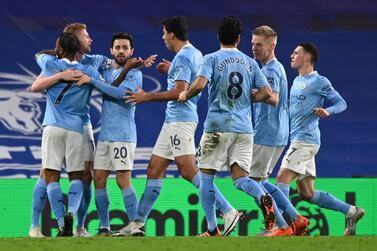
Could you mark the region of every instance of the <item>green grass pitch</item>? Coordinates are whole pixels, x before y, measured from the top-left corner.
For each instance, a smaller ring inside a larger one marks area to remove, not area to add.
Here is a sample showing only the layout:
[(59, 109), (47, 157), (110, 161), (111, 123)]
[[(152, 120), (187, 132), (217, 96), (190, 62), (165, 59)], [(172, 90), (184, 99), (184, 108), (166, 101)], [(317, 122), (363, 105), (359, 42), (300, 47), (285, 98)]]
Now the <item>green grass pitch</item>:
[(108, 251), (112, 250), (117, 251), (128, 250), (132, 251), (141, 250), (145, 251), (148, 250), (156, 251), (161, 250), (177, 251), (181, 250), (194, 251), (202, 251), (212, 250), (221, 251), (240, 250), (261, 251), (266, 250), (270, 251), (281, 250), (320, 251), (324, 250), (341, 251), (377, 250), (377, 236), (328, 237), (318, 236), (312, 237), (275, 237), (271, 238), (265, 237), (213, 237), (209, 238), (191, 237), (120, 237), (116, 238), (104, 237), (99, 238), (95, 237), (89, 238), (54, 238), (34, 239), (25, 237), (21, 238), (0, 238), (0, 246), (2, 251), (11, 251), (15, 250), (20, 251), (69, 251), (73, 250), (82, 251), (90, 251), (99, 250)]

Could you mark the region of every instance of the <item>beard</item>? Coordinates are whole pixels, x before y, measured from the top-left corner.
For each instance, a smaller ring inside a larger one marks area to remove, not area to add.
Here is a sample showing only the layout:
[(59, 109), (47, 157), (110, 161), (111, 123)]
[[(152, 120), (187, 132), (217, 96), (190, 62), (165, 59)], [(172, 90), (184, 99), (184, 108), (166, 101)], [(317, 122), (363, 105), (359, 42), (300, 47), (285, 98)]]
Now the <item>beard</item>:
[(122, 57), (116, 56), (114, 59), (115, 61), (118, 65), (123, 67), (126, 63), (128, 59), (126, 56), (120, 56)]

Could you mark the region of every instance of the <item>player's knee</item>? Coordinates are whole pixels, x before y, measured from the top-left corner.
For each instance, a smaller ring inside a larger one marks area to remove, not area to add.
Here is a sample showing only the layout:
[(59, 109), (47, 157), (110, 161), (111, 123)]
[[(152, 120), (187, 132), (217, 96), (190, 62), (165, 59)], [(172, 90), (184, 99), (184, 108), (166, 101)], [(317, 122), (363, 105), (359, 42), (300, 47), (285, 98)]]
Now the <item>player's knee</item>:
[(163, 177), (163, 173), (162, 173), (158, 170), (152, 168), (148, 168), (147, 171), (147, 175), (148, 179), (159, 179)]
[(188, 170), (184, 168), (180, 170), (180, 173), (181, 177), (190, 182), (191, 182), (191, 181), (194, 177), (196, 175), (196, 171), (194, 170), (195, 171), (191, 170)]
[(292, 175), (287, 169), (283, 168), (281, 168), (278, 173), (276, 178), (276, 182), (278, 183), (282, 183), (289, 184), (291, 183), (293, 178), (291, 177)]
[(100, 187), (102, 187), (105, 183), (106, 185), (106, 181), (107, 177), (104, 175), (100, 173), (95, 173), (94, 177), (93, 178), (95, 185), (97, 188)]

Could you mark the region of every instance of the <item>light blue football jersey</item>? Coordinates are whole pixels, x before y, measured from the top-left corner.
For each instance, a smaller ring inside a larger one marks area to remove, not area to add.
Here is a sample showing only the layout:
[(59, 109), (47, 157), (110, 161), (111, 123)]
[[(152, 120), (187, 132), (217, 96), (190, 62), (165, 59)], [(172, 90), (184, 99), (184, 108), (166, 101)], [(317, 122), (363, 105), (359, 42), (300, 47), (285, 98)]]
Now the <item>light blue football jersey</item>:
[(112, 87), (111, 84), (119, 75), (122, 69), (111, 68), (104, 71), (103, 73), (106, 83), (101, 82), (97, 80), (93, 81), (95, 86), (101, 91), (103, 92), (103, 98), (101, 118), (101, 130), (99, 136), (99, 141), (124, 142), (137, 143), (137, 136), (135, 120), (135, 106), (130, 103), (126, 104), (123, 100), (126, 90), (137, 91), (137, 86), (142, 87), (142, 74), (140, 70), (132, 69), (129, 71), (124, 81), (117, 87)]
[(312, 144), (320, 144), (319, 117), (315, 115), (314, 108), (322, 107), (325, 99), (335, 104), (326, 109), (332, 114), (339, 113), (346, 109), (346, 102), (333, 87), (328, 79), (315, 71), (305, 76), (297, 76), (294, 80), (290, 93), (290, 103), (289, 107), (290, 123), (290, 138), (291, 142), (296, 141), (301, 141)]
[[(47, 89), (46, 111), (43, 122), (43, 126), (54, 126), (83, 133), (83, 127), (85, 119), (87, 115), (87, 104), (89, 103), (92, 87), (91, 85), (84, 85), (79, 87), (71, 82), (60, 82)], [(59, 59), (53, 56), (42, 54), (37, 57), (37, 64), (41, 67), (43, 75), (50, 76), (62, 71), (69, 69), (76, 69), (94, 78), (100, 78), (98, 71), (91, 66), (85, 66), (77, 62), (71, 62), (65, 59)]]
[[(92, 55), (84, 54), (82, 59), (79, 62), (84, 65), (89, 65), (93, 67), (99, 71), (101, 75), (102, 74), (104, 70), (109, 69), (111, 66), (113, 62), (114, 61), (110, 59), (105, 56), (101, 55)], [(90, 116), (89, 112), (90, 108), (90, 99), (88, 100), (87, 109), (87, 113), (85, 117), (84, 118), (84, 124), (90, 124)]]
[[(176, 55), (173, 60), (169, 69), (167, 79), (167, 90), (175, 89), (175, 81), (179, 80), (186, 81), (190, 86), (196, 77), (199, 68), (203, 61), (203, 56), (200, 51), (190, 44), (183, 47)], [(200, 96), (196, 96), (186, 102), (179, 103), (176, 101), (168, 101), (165, 116), (165, 122), (198, 122), (197, 107), (197, 102)]]
[(260, 88), (268, 84), (266, 79), (256, 62), (245, 54), (235, 48), (228, 49), (223, 48), (213, 53), (209, 54), (204, 57), (204, 63), (199, 71), (198, 76), (203, 76), (209, 81), (208, 98), (208, 110), (206, 119), (204, 125), (204, 132), (224, 132), (245, 133), (249, 134), (253, 133), (253, 128), (251, 118), (251, 110), (252, 102), (251, 97), (253, 88)]
[(283, 65), (275, 58), (268, 62), (261, 69), (271, 87), (273, 92), (279, 93), (279, 101), (276, 107), (272, 105), (262, 102), (254, 103), (254, 116), (255, 120), (254, 133), (254, 143), (261, 145), (274, 146), (283, 146), (287, 145), (289, 136), (289, 124), (288, 101), (288, 91), (286, 74)]

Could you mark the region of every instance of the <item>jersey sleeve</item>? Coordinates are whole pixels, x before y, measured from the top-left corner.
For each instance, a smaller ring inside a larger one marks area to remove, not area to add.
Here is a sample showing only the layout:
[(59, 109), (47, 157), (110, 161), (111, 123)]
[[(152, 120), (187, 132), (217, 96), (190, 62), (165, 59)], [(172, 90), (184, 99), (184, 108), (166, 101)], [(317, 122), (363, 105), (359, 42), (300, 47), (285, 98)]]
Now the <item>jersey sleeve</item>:
[(41, 69), (42, 70), (41, 73), (42, 75), (47, 76), (52, 75), (53, 71), (54, 63), (57, 59), (57, 58), (51, 55), (43, 54), (41, 54), (36, 57), (36, 59), (37, 63)]
[(94, 68), (101, 72), (110, 68), (113, 62), (113, 61), (105, 56), (101, 55), (92, 55), (93, 65)]
[(204, 58), (203, 63), (200, 65), (199, 70), (197, 74), (197, 76), (201, 76), (205, 78), (210, 82), (212, 78), (213, 74), (214, 57), (213, 57), (209, 55), (205, 55)]
[(325, 109), (331, 114), (335, 114), (339, 113), (343, 111), (347, 108), (347, 105), (345, 101), (341, 95), (335, 90), (331, 84), (331, 83), (327, 78), (321, 77), (321, 81), (319, 81), (320, 85), (318, 89), (317, 93), (325, 98), (325, 99), (330, 101), (333, 105)]
[(142, 74), (140, 70), (133, 69), (129, 71), (125, 79), (121, 84), (124, 88), (125, 89), (133, 91), (131, 92), (136, 92), (137, 90), (137, 88), (142, 88), (143, 84), (143, 78)]
[(252, 61), (252, 65), (254, 73), (253, 76), (254, 76), (253, 80), (254, 78), (253, 84), (253, 88), (261, 88), (269, 84), (266, 78), (260, 69), (258, 65), (255, 61)]
[(175, 66), (175, 70), (177, 73), (175, 77), (174, 81), (184, 81), (190, 84), (191, 77), (192, 71), (191, 63), (188, 58), (185, 57), (181, 55), (176, 60)]
[(277, 72), (275, 70), (271, 69), (267, 69), (265, 76), (267, 80), (268, 84), (269, 84), (273, 92), (279, 93), (280, 91), (280, 85), (279, 76)]

